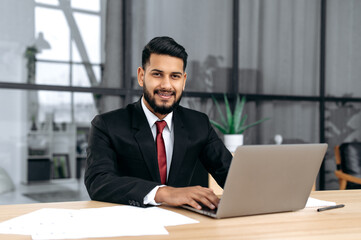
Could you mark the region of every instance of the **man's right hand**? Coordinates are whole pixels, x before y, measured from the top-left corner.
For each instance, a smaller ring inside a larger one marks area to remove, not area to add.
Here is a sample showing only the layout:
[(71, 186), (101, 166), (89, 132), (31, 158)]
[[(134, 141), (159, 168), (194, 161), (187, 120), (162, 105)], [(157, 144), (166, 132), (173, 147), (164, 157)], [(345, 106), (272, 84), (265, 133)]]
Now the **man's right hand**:
[(214, 193), (212, 189), (199, 186), (179, 188), (165, 186), (159, 188), (155, 196), (155, 201), (158, 203), (164, 203), (173, 206), (180, 206), (186, 204), (191, 206), (197, 209), (201, 209), (202, 208), (199, 203), (203, 204), (211, 209), (217, 208), (220, 200)]

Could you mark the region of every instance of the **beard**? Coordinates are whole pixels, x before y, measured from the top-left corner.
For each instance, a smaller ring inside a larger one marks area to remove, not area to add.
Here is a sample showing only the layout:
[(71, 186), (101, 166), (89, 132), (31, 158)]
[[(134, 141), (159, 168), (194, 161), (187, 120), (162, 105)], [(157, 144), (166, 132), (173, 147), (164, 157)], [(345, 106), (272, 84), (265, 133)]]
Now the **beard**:
[(182, 96), (182, 92), (179, 98), (174, 100), (173, 104), (169, 106), (163, 105), (165, 104), (159, 105), (157, 104), (155, 100), (154, 95), (159, 93), (160, 92), (165, 92), (170, 93), (176, 97), (176, 95), (175, 91), (171, 91), (156, 89), (155, 88), (153, 98), (152, 96), (144, 83), (143, 91), (143, 95), (145, 99), (153, 110), (154, 110), (155, 113), (158, 113), (163, 115), (171, 113), (179, 104), (181, 100)]

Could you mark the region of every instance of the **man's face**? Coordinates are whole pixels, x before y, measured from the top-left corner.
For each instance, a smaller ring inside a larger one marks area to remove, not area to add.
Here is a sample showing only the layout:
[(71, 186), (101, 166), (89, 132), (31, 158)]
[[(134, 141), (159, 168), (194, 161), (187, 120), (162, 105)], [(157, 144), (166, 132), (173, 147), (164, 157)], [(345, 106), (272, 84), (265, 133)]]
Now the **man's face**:
[(141, 87), (143, 87), (143, 94), (147, 108), (161, 119), (169, 113), (179, 104), (185, 85), (187, 76), (183, 69), (183, 60), (180, 58), (174, 57), (167, 55), (151, 54), (149, 62), (146, 64), (145, 69), (138, 67), (138, 82)]

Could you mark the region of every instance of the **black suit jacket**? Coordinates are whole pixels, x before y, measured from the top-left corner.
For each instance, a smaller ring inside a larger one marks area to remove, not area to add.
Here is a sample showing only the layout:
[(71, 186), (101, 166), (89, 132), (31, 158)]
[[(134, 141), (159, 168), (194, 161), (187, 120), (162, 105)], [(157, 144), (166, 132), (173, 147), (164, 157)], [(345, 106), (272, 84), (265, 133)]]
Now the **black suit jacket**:
[[(161, 184), (158, 165), (155, 141), (140, 102), (130, 104), (125, 108), (102, 114), (95, 117), (92, 122), (87, 153), (87, 166), (85, 174), (85, 184), (91, 199), (101, 201), (127, 204), (144, 207), (143, 198), (155, 187)], [(167, 185), (177, 187), (189, 186), (194, 172), (197, 161), (201, 162), (206, 169), (215, 179), (219, 185), (223, 187), (228, 171), (232, 157), (230, 153), (219, 138), (212, 127), (207, 116), (199, 112), (179, 106), (173, 111), (174, 133), (174, 140), (173, 155)]]

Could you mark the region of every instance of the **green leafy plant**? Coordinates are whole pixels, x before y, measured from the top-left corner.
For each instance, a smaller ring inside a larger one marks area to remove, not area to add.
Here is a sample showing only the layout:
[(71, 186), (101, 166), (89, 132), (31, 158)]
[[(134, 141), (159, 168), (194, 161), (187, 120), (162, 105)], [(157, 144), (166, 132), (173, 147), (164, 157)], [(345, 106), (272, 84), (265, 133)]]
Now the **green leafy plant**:
[(224, 134), (241, 134), (247, 129), (263, 122), (270, 119), (268, 118), (264, 118), (253, 123), (245, 125), (247, 118), (247, 114), (243, 114), (244, 106), (246, 102), (246, 98), (243, 96), (241, 101), (238, 94), (235, 107), (233, 114), (232, 112), (226, 94), (224, 94), (224, 98), (226, 110), (226, 114), (224, 116), (218, 103), (216, 99), (212, 96), (214, 102), (216, 106), (218, 112), (220, 116), (221, 123), (215, 122), (217, 121), (210, 120), (211, 124)]

